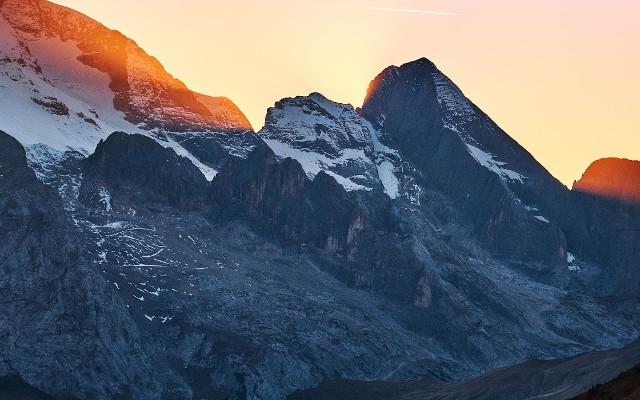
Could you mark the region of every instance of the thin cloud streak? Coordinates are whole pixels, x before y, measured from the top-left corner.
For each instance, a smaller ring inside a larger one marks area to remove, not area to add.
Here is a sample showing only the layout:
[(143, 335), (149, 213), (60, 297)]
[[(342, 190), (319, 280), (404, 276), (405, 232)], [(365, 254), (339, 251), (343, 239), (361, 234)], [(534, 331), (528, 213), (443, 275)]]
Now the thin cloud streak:
[(431, 15), (452, 16), (462, 16), (463, 14), (451, 12), (445, 12), (428, 10), (412, 9), (393, 8), (385, 7), (364, 6), (359, 8), (370, 10), (379, 11), (393, 12), (398, 13), (407, 13), (426, 14)]

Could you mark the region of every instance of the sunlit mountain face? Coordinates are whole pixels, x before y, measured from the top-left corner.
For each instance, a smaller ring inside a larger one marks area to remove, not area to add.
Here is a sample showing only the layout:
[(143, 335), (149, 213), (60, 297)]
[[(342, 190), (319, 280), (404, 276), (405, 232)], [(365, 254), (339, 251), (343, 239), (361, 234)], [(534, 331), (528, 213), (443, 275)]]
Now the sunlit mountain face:
[[(228, 99), (205, 96), (191, 91), (180, 81), (172, 77), (155, 58), (150, 56), (133, 41), (123, 35), (73, 11), (51, 3), (34, 0), (6, 0), (1, 3), (2, 27), (1, 35), (5, 69), (13, 61), (20, 61), (13, 71), (15, 82), (24, 81), (34, 90), (39, 90), (39, 85), (52, 86), (63, 94), (79, 100), (85, 100), (100, 115), (99, 108), (106, 107), (102, 114), (123, 113), (127, 122), (143, 129), (161, 128), (168, 131), (252, 130), (251, 125), (239, 109)], [(71, 113), (82, 113), (90, 119), (92, 112), (70, 109)]]
[(518, 400), (528, 398), (563, 400), (611, 378), (640, 361), (640, 297), (640, 206), (634, 202), (638, 163), (624, 160), (598, 160), (571, 191), (543, 167), (534, 156), (473, 103), (441, 67), (424, 57), (375, 72), (361, 107), (335, 101), (322, 93), (282, 98), (264, 112), (264, 127), (256, 133), (231, 100), (203, 96), (187, 88), (130, 39), (77, 12), (45, 1), (0, 0), (0, 399), (93, 400), (182, 400), (393, 399)]
[(46, 1), (30, 0), (5, 0), (0, 5), (0, 75), (3, 83), (0, 89), (0, 106), (7, 117), (0, 119), (0, 129), (11, 133), (25, 145), (45, 145), (57, 151), (73, 150), (85, 155), (92, 153), (98, 143), (116, 130), (150, 136), (166, 147), (170, 147), (196, 164), (208, 178), (212, 178), (230, 153), (243, 154), (256, 139), (249, 121), (232, 101), (223, 97), (212, 97), (193, 92), (167, 72), (157, 59), (149, 55), (132, 40), (75, 11)]
[(573, 190), (587, 193), (632, 203), (640, 203), (640, 162), (631, 160), (614, 158), (608, 158), (596, 161), (586, 170), (581, 179), (574, 183)]

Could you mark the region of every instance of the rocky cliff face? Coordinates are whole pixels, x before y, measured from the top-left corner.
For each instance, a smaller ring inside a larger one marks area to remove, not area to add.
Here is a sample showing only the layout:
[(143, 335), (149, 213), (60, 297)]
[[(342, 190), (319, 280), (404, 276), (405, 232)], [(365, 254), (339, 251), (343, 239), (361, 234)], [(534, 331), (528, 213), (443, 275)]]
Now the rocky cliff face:
[(119, 132), (113, 134), (105, 141), (98, 144), (95, 153), (83, 161), (83, 184), (80, 191), (80, 200), (85, 203), (109, 211), (127, 204), (151, 204), (155, 202), (183, 209), (201, 208), (206, 198), (206, 179), (201, 173), (188, 159), (178, 156), (171, 148), (163, 148), (152, 139), (141, 135), (130, 135)]
[(309, 181), (300, 163), (290, 158), (279, 160), (270, 148), (263, 144), (245, 160), (241, 160), (225, 169), (212, 183), (212, 194), (215, 201), (214, 216), (223, 221), (248, 220), (256, 231), (283, 244), (319, 252), (323, 257), (330, 256), (338, 258), (333, 260), (325, 260), (326, 266), (334, 275), (349, 285), (383, 293), (406, 302), (410, 302), (422, 268), (411, 251), (402, 244), (391, 215), (388, 199), (381, 195), (368, 194), (364, 197), (349, 192), (330, 175), (322, 171)]
[(0, 245), (0, 293), (3, 299), (0, 320), (0, 377), (7, 379), (15, 378), (36, 389), (61, 398), (111, 398), (119, 395), (151, 397), (160, 390), (154, 383), (154, 373), (148, 360), (142, 351), (140, 334), (123, 302), (84, 255), (77, 239), (78, 233), (65, 216), (61, 200), (52, 189), (39, 181), (27, 164), (24, 150), (19, 142), (0, 131), (0, 233), (3, 239)]

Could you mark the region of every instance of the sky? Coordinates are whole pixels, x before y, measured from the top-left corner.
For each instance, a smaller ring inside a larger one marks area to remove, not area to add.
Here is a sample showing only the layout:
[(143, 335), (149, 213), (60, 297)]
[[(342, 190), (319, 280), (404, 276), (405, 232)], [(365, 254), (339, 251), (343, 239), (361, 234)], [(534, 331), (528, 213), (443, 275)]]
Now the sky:
[(76, 9), (125, 34), (162, 62), (166, 69), (194, 90), (210, 95), (230, 97), (245, 113), (257, 131), (263, 126), (266, 109), (281, 98), (320, 92), (333, 100), (360, 106), (370, 81), (385, 67), (427, 57), (460, 86), (464, 93), (535, 156), (555, 176), (570, 187), (593, 160), (611, 156), (640, 159), (640, 0), (540, 0), (536, 1), (480, 0), (181, 0), (55, 0), (60, 4)]

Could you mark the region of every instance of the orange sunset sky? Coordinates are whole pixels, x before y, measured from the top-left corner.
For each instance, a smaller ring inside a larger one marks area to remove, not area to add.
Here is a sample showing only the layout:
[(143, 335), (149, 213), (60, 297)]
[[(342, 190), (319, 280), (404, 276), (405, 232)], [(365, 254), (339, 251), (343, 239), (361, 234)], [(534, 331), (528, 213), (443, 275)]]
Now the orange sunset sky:
[(640, 159), (640, 77), (640, 0), (575, 0), (554, 1), (460, 0), (440, 1), (418, 0), (238, 0), (230, 1), (208, 0), (56, 0), (60, 4), (74, 8), (127, 35), (160, 60), (169, 71), (193, 89), (207, 94), (229, 96), (248, 116), (257, 131), (262, 126), (266, 108), (281, 98), (318, 91), (337, 101), (361, 105), (369, 81), (387, 65), (400, 64), (424, 56), (435, 62), (469, 97), (524, 146), (557, 177), (568, 185), (578, 178), (591, 161), (607, 156)]

